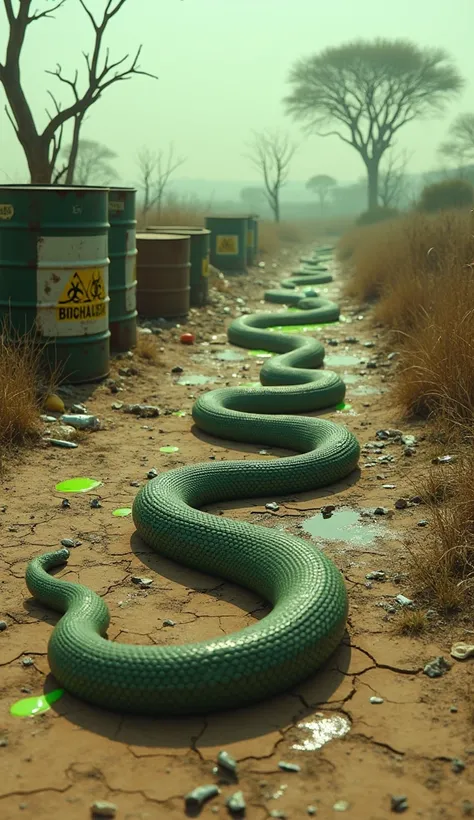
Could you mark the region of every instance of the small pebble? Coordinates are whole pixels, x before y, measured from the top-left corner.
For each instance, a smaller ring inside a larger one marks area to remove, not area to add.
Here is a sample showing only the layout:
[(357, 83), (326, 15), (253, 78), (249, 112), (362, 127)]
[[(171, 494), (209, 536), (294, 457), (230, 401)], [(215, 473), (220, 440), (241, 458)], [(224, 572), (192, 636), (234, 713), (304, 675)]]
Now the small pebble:
[(369, 699), (370, 703), (373, 704), (382, 704), (384, 701), (384, 699), (380, 697), (376, 696), (371, 696)]
[(374, 510), (374, 515), (382, 516), (387, 515), (389, 511), (387, 508), (381, 507), (376, 507)]
[(406, 796), (399, 795), (401, 796), (391, 795), (391, 811), (395, 813), (402, 813), (408, 809), (408, 802)]
[(5, 737), (0, 737), (0, 747), (2, 747), (4, 748), (8, 746), (8, 739)]
[(0, 620), (0, 632), (2, 632), (6, 630), (8, 626), (6, 622), (2, 620)]
[(105, 801), (95, 801), (91, 806), (91, 813), (92, 817), (115, 817), (117, 812), (117, 808), (116, 804)]
[(265, 508), (272, 511), (276, 511), (280, 509), (280, 506), (275, 502), (270, 502), (266, 504), (265, 503)]
[(174, 627), (176, 624), (177, 623), (170, 619), (166, 619), (163, 621), (163, 625), (165, 626)]
[(142, 587), (150, 587), (153, 582), (153, 580), (148, 578), (144, 578), (136, 576), (132, 576), (131, 579), (132, 583), (133, 583)]
[(285, 812), (281, 810), (280, 810), (275, 809), (270, 811), (269, 816), (272, 818), (276, 818), (276, 820), (286, 820), (287, 816)]
[(453, 772), (457, 774), (461, 772), (465, 769), (465, 764), (462, 760), (455, 758), (451, 760), (451, 768)]
[(414, 601), (401, 594), (398, 594), (395, 599), (400, 606), (409, 606), (413, 605)]
[(342, 812), (347, 811), (350, 807), (349, 801), (341, 800), (336, 802), (333, 806), (333, 810), (340, 812)]
[(458, 707), (454, 705), (451, 705), (450, 708), (450, 712), (453, 713), (457, 713), (458, 711)]
[(370, 581), (371, 580), (375, 580), (383, 582), (386, 580), (386, 573), (383, 571), (373, 571), (367, 574), (366, 574), (365, 578)]
[(408, 504), (407, 500), (403, 498), (400, 498), (396, 500), (394, 505), (396, 509), (401, 510), (407, 508)]
[(220, 766), (233, 774), (236, 774), (237, 768), (237, 762), (229, 753), (224, 750), (219, 752), (217, 757), (217, 761)]
[(102, 507), (102, 505), (99, 499), (95, 498), (90, 501), (90, 507), (94, 509), (97, 509)]
[(61, 503), (61, 507), (65, 509), (67, 509), (71, 508), (71, 505), (69, 500), (67, 499), (63, 499)]
[(301, 767), (297, 764), (289, 763), (284, 761), (280, 761), (278, 764), (279, 768), (284, 771), (289, 772), (297, 772), (301, 771)]
[(242, 791), (237, 791), (228, 798), (226, 802), (226, 805), (231, 813), (238, 814), (243, 814), (246, 809), (246, 804), (243, 793)]
[(424, 527), (428, 525), (429, 524), (428, 520), (424, 519), (421, 520), (417, 522), (417, 524), (418, 527)]
[(67, 548), (67, 549), (74, 548), (81, 545), (82, 542), (74, 539), (65, 538), (61, 540), (61, 545)]
[(158, 475), (158, 470), (155, 468), (153, 468), (149, 470), (147, 474), (147, 478), (151, 479), (157, 477)]
[(24, 657), (21, 662), (24, 667), (30, 667), (34, 665), (34, 660), (30, 657)]
[(312, 816), (316, 815), (317, 811), (317, 810), (316, 806), (312, 805), (309, 805), (306, 810), (308, 815)]

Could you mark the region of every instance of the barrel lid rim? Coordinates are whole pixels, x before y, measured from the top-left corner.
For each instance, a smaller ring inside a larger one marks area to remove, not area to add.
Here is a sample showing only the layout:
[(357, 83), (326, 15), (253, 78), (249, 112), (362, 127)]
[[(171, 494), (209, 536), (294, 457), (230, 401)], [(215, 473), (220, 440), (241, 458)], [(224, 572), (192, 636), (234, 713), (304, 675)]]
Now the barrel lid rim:
[(164, 226), (160, 226), (147, 226), (146, 231), (152, 233), (154, 232), (159, 233), (165, 233), (168, 231), (179, 233), (185, 233), (189, 231), (190, 236), (193, 232), (197, 234), (203, 233), (204, 234), (209, 234), (212, 232), (210, 230), (204, 227), (198, 226), (180, 226), (178, 225), (174, 226), (168, 225)]
[(254, 218), (258, 215), (254, 214), (246, 213), (236, 213), (234, 214), (217, 214), (207, 215), (205, 219), (234, 219), (239, 218), (243, 219)]
[(179, 239), (188, 238), (187, 234), (167, 234), (159, 232), (154, 233), (150, 231), (149, 233), (143, 232), (136, 233), (136, 240), (140, 239)]
[(95, 191), (106, 192), (110, 189), (108, 187), (92, 186), (69, 186), (63, 185), (41, 184), (17, 183), (19, 184), (0, 185), (0, 191), (9, 190), (26, 190), (35, 191), (35, 190), (56, 192), (69, 191)]

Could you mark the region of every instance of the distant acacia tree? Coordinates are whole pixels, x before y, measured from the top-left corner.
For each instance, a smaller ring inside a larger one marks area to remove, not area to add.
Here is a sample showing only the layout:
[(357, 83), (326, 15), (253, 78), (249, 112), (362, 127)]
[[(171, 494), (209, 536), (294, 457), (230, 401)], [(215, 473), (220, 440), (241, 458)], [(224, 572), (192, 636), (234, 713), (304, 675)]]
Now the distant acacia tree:
[(282, 187), (286, 184), (288, 176), (290, 163), (296, 149), (295, 145), (291, 143), (288, 135), (280, 132), (265, 131), (263, 132), (254, 132), (247, 156), (262, 175), (264, 184), (265, 195), (274, 217), (275, 222), (280, 222), (280, 195)]
[[(84, 53), (86, 82), (81, 92), (78, 69), (69, 77), (63, 74), (62, 66), (57, 64), (55, 69), (46, 72), (69, 89), (71, 100), (65, 107), (49, 89), (48, 92), (54, 111), (46, 111), (48, 122), (42, 132), (38, 128), (22, 82), (20, 67), (20, 59), (28, 28), (36, 22), (50, 17), (65, 4), (66, 0), (58, 0), (42, 10), (32, 9), (33, 0), (3, 0), (6, 16), (7, 45), (4, 62), (0, 64), (0, 82), (3, 86), (9, 106), (6, 111), (24, 152), (32, 183), (44, 184), (63, 182), (70, 184), (73, 178), (78, 153), (80, 130), (86, 113), (100, 98), (105, 90), (115, 83), (130, 79), (134, 75), (154, 76), (139, 67), (140, 45), (133, 58), (128, 54), (116, 60), (110, 60), (109, 48), (102, 57), (104, 35), (109, 22), (120, 10), (128, 0), (104, 0), (105, 6), (101, 17), (96, 18), (83, 0), (79, 1), (90, 21), (94, 32), (94, 41), (91, 53)], [(72, 123), (73, 131), (69, 154), (61, 168), (57, 168), (56, 164), (61, 152), (64, 127), (66, 123)], [(49, 55), (53, 48), (54, 36), (47, 39), (39, 54)]]
[(324, 212), (328, 197), (332, 189), (337, 186), (337, 182), (332, 176), (322, 174), (311, 177), (306, 184), (306, 188), (316, 194), (319, 198), (321, 215)]
[[(78, 148), (73, 177), (70, 184), (82, 185), (86, 185), (90, 184), (103, 186), (107, 186), (116, 178), (117, 174), (110, 162), (117, 158), (117, 154), (106, 146), (94, 140), (80, 139), (78, 144)], [(67, 145), (64, 150), (64, 155), (66, 162), (71, 154), (72, 145)]]
[(139, 186), (143, 193), (143, 216), (146, 217), (152, 207), (157, 207), (159, 217), (160, 216), (164, 199), (165, 192), (172, 174), (187, 160), (183, 157), (175, 157), (173, 144), (171, 143), (166, 154), (163, 150), (153, 151), (143, 146), (138, 155), (138, 165), (140, 176)]
[(444, 50), (436, 48), (420, 48), (409, 41), (378, 39), (373, 42), (362, 40), (350, 42), (339, 47), (328, 48), (316, 55), (300, 59), (294, 66), (290, 74), (291, 93), (285, 99), (287, 111), (296, 119), (306, 123), (307, 130), (321, 136), (336, 136), (357, 150), (366, 166), (368, 182), (368, 209), (376, 209), (378, 202), (379, 164), (384, 154), (393, 143), (393, 138), (402, 127), (413, 120), (442, 109), (451, 96), (459, 92), (464, 82)]
[(449, 136), (448, 140), (442, 143), (439, 150), (441, 154), (450, 159), (454, 159), (460, 166), (466, 162), (474, 160), (474, 113), (461, 114), (454, 120), (449, 131)]

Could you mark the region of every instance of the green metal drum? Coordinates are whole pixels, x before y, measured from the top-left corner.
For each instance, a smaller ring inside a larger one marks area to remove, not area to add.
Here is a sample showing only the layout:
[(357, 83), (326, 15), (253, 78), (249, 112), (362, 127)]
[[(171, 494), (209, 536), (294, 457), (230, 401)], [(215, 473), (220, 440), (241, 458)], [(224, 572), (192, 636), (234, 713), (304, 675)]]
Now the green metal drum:
[(221, 216), (208, 216), (205, 221), (206, 227), (211, 231), (210, 244), (210, 260), (211, 264), (224, 272), (231, 274), (246, 273), (247, 269), (248, 225), (248, 215), (229, 216), (223, 215)]
[(94, 381), (105, 377), (109, 371), (108, 230), (108, 192), (106, 188), (27, 185), (0, 186), (0, 318), (6, 318), (15, 333), (36, 332), (53, 367), (58, 368), (63, 379), (73, 383)]
[(170, 234), (186, 235), (190, 237), (190, 305), (196, 307), (200, 307), (207, 304), (208, 298), (209, 259), (210, 249), (210, 231), (206, 228), (195, 226), (149, 226), (146, 231)]
[(109, 232), (109, 256), (110, 260), (109, 277), (110, 302), (109, 307), (109, 324), (111, 335), (111, 350), (119, 352), (129, 351), (136, 343), (137, 331), (136, 284), (136, 190), (132, 188), (114, 188), (109, 188), (108, 209), (110, 227)]
[(258, 252), (258, 216), (254, 214), (250, 214), (248, 217), (247, 251), (247, 263), (250, 267), (256, 263)]

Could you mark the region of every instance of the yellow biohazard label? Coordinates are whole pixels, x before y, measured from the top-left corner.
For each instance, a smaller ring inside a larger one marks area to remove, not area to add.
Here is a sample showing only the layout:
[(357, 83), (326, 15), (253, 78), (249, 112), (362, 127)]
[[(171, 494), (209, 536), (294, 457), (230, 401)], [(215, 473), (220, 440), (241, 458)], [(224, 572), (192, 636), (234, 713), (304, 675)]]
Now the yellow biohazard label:
[(125, 207), (125, 205), (124, 201), (109, 201), (109, 211), (117, 212), (119, 211), (123, 211)]
[(72, 273), (56, 305), (56, 321), (91, 321), (106, 316), (106, 293), (102, 268), (90, 268), (92, 269), (77, 270)]
[(249, 247), (253, 247), (254, 243), (254, 234), (253, 230), (249, 229), (247, 235), (247, 246)]
[(238, 255), (239, 237), (236, 235), (216, 235), (216, 253), (222, 255)]
[(205, 256), (202, 261), (202, 277), (206, 278), (207, 277), (209, 276), (209, 256)]
[(14, 214), (14, 209), (13, 205), (9, 204), (0, 204), (0, 220), (11, 220)]

